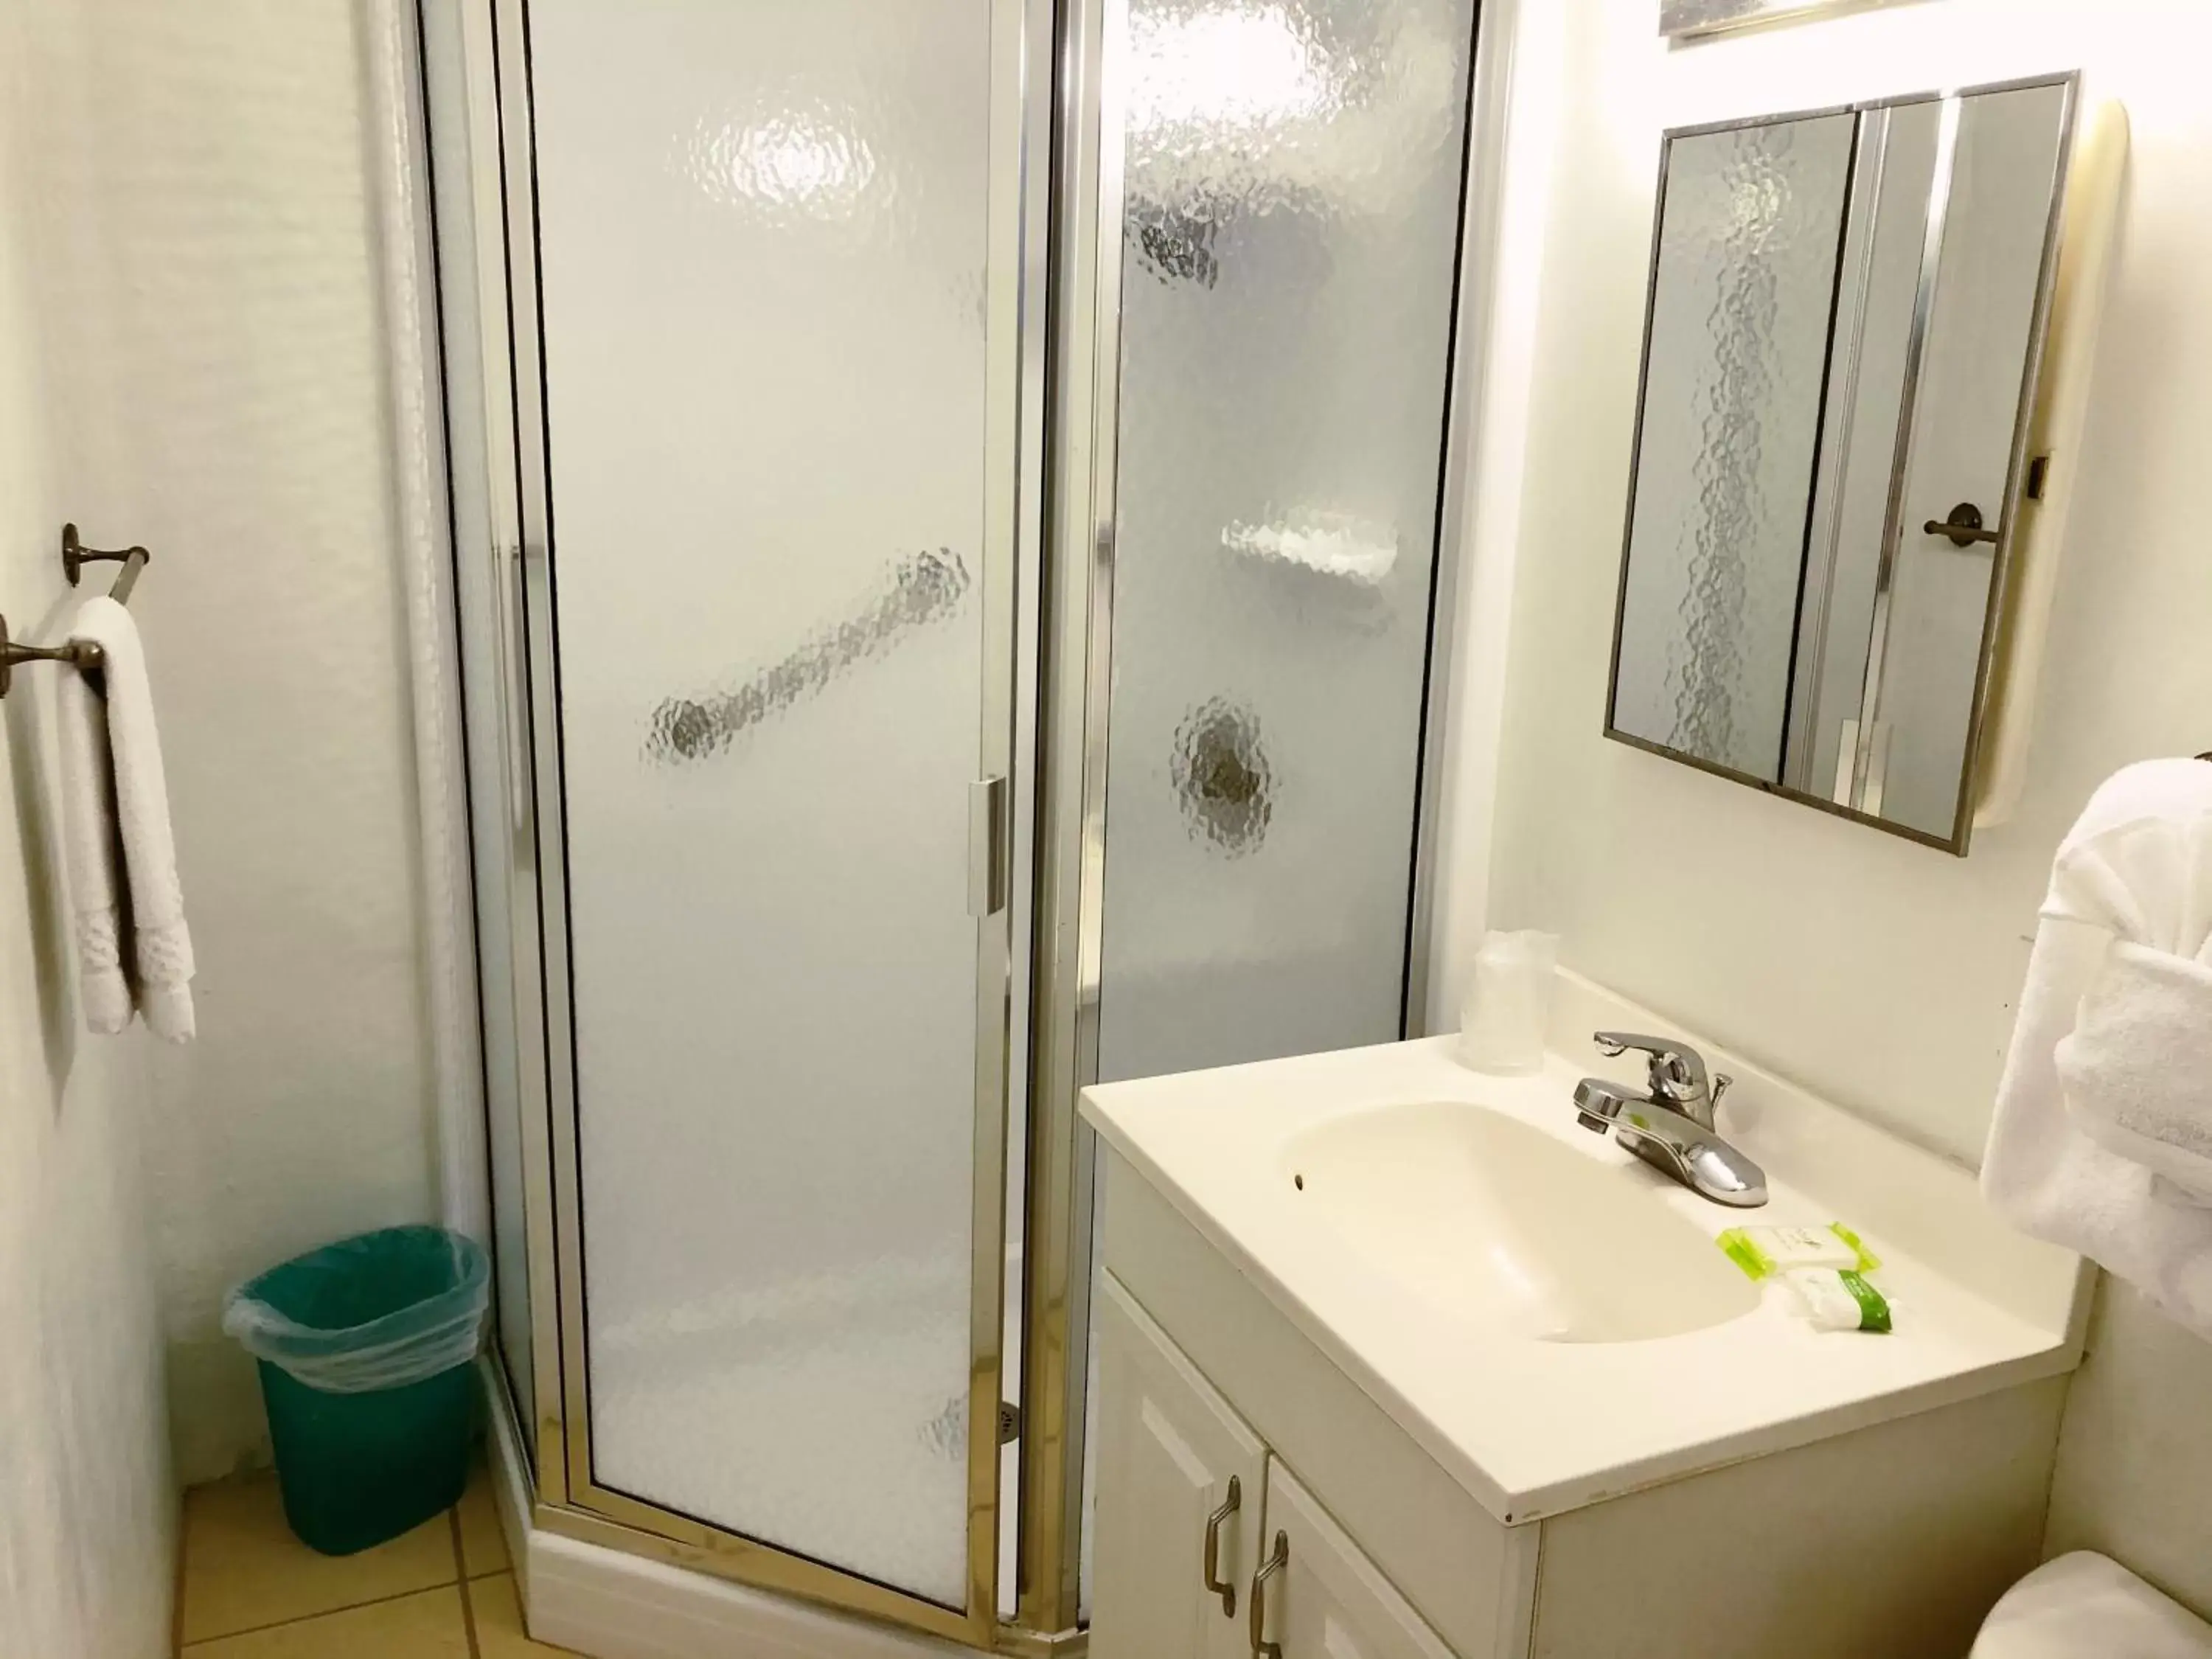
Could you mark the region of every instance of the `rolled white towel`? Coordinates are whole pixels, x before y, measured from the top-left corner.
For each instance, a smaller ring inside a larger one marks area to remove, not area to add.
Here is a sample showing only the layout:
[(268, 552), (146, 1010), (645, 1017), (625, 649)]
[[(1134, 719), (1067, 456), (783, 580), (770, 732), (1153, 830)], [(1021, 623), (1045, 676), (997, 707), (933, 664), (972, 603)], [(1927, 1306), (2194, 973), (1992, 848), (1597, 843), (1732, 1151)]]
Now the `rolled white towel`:
[(65, 673), (60, 690), (60, 720), (64, 769), (64, 813), (82, 988), (88, 1026), (97, 1033), (120, 1032), (137, 1010), (156, 1036), (177, 1043), (190, 1041), (196, 1029), (190, 984), (195, 963), (177, 869), (167, 787), (143, 647), (132, 617), (121, 605), (102, 596), (86, 602), (72, 629), (72, 639), (100, 647), (103, 697), (80, 672)]
[[(2212, 939), (2212, 763), (2166, 759), (2124, 768), (2099, 789), (2060, 847), (2037, 931), (1984, 1161), (1981, 1187), (1994, 1207), (2022, 1231), (2081, 1253), (2136, 1286), (2170, 1316), (2212, 1337), (2212, 1212), (2163, 1168), (2113, 1150), (2104, 1133), (2118, 1139), (2119, 1097), (2135, 1090), (2125, 1067), (2152, 1063), (2149, 1050), (2124, 1061), (2116, 1054), (2131, 1038), (2123, 1029), (2152, 1017), (2123, 948), (2194, 960)], [(2176, 1115), (2171, 1091), (2187, 1087), (2189, 1060), (2157, 1086), (2166, 1119)], [(2194, 1030), (2155, 1045), (2169, 1055), (2195, 1052), (2202, 1036)], [(2075, 1073), (2076, 1104), (2061, 1071), (2062, 1049)], [(2094, 1017), (2083, 1030), (2085, 1002)]]

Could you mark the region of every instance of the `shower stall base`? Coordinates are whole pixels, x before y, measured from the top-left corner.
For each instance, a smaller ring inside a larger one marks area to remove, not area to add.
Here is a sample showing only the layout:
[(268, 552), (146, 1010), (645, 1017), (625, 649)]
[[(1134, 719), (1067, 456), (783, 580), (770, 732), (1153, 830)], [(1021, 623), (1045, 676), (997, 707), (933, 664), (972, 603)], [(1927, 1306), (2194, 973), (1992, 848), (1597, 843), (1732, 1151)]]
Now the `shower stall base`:
[[(689, 1552), (659, 1539), (530, 1501), (530, 1471), (495, 1360), (483, 1363), (492, 1479), (499, 1516), (532, 1638), (594, 1659), (957, 1659), (972, 1650), (832, 1611), (806, 1601), (749, 1588), (722, 1576), (683, 1565)], [(1079, 1656), (1086, 1644), (1079, 1640), (1058, 1645), (1026, 1642), (1001, 1649), (1012, 1654)]]

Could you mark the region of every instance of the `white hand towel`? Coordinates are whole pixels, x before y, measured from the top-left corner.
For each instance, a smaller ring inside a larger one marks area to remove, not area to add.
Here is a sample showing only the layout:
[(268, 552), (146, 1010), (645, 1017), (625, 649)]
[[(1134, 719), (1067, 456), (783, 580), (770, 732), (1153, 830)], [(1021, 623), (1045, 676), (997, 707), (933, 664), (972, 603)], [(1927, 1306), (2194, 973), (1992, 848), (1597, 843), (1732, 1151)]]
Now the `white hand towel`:
[(2057, 1045), (2055, 1060), (2073, 1125), (2107, 1150), (2148, 1167), (2177, 1184), (2192, 1202), (2212, 1203), (2212, 965), (2124, 939), (2114, 942), (2081, 999), (2074, 1030)]
[(135, 624), (125, 608), (104, 596), (88, 601), (79, 612), (71, 638), (101, 648), (103, 699), (83, 672), (64, 672), (60, 683), (60, 723), (64, 765), (64, 811), (82, 985), (88, 1025), (97, 1033), (119, 1032), (128, 1025), (135, 1006), (157, 1036), (187, 1042), (195, 1030), (190, 983), (195, 967), (177, 871), (167, 789), (143, 652)]
[[(2060, 848), (2033, 947), (1983, 1166), (1981, 1187), (1995, 1208), (2024, 1231), (2082, 1253), (2136, 1285), (2172, 1316), (2212, 1337), (2212, 1213), (2166, 1174), (2084, 1132), (2085, 1117), (2117, 1124), (2124, 1079), (2091, 1086), (2079, 1114), (2069, 1109), (2058, 1053), (2078, 1034), (2069, 1063), (2081, 1073), (2121, 1042), (2119, 1006), (2151, 1018), (2140, 983), (2140, 957), (2121, 949), (2195, 960), (2212, 939), (2212, 763), (2172, 759), (2127, 767), (2101, 787)], [(2203, 1040), (2196, 1034), (2160, 1040), (2166, 1052), (2185, 1056)], [(2084, 997), (2091, 999), (2091, 1021), (2083, 1028)]]

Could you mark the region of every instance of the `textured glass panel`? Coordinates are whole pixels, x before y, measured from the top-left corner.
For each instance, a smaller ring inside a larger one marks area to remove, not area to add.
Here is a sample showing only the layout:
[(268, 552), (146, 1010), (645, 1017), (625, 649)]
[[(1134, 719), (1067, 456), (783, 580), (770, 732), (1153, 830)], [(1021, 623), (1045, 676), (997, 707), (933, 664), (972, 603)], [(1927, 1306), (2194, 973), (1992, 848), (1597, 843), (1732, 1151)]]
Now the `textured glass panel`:
[(1876, 714), (1887, 744), (1880, 811), (1889, 821), (1948, 838), (1960, 805), (1994, 564), (1990, 544), (1961, 548), (1920, 532), (1927, 520), (1946, 520), (1958, 503), (1974, 502), (1990, 526), (2002, 520), (2050, 221), (2066, 102), (2064, 88), (2042, 87), (1963, 99), (1939, 281), (1922, 361), (1891, 612)]
[(1473, 0), (1131, 0), (1116, 548), (1103, 913), (1100, 1073), (1108, 1079), (1393, 1039), (1398, 1035), (1460, 198)]
[(1820, 431), (1822, 384), (1851, 149), (1853, 117), (1838, 115), (1677, 138), (1670, 145), (1654, 291), (1613, 722), (1621, 731), (1765, 780), (1780, 776), (1792, 643)]
[(533, 0), (532, 14), (568, 846), (593, 1476), (603, 1485), (956, 1607), (965, 1586), (976, 942), (966, 907), (966, 799), (979, 763), (990, 12), (974, 0)]

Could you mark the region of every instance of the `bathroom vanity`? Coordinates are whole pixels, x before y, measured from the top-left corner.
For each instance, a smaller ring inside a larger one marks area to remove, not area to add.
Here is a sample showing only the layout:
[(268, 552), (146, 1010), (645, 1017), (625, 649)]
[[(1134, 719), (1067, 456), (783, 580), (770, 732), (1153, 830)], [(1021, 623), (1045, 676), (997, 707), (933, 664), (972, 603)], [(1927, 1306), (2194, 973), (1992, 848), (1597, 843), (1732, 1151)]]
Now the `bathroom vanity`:
[[(1958, 1656), (2002, 1589), (2035, 1565), (2065, 1375), (2078, 1361), (2086, 1278), (2078, 1258), (2011, 1234), (1983, 1205), (1971, 1175), (1729, 1054), (1705, 1052), (1735, 1079), (1721, 1127), (1768, 1171), (1771, 1202), (1748, 1212), (1709, 1202), (1576, 1124), (1571, 1093), (1583, 1075), (1640, 1078), (1637, 1057), (1603, 1060), (1588, 1038), (1600, 1028), (1680, 1031), (1568, 973), (1560, 975), (1545, 1072), (1507, 1079), (1463, 1069), (1442, 1038), (1095, 1088), (1085, 1097), (1106, 1164), (1093, 1650), (1103, 1659), (1513, 1659), (1576, 1656)], [(1898, 1317), (1891, 1336), (1815, 1332), (1782, 1288), (1753, 1284), (1711, 1241), (1728, 1226), (1850, 1223), (1875, 1251)]]

